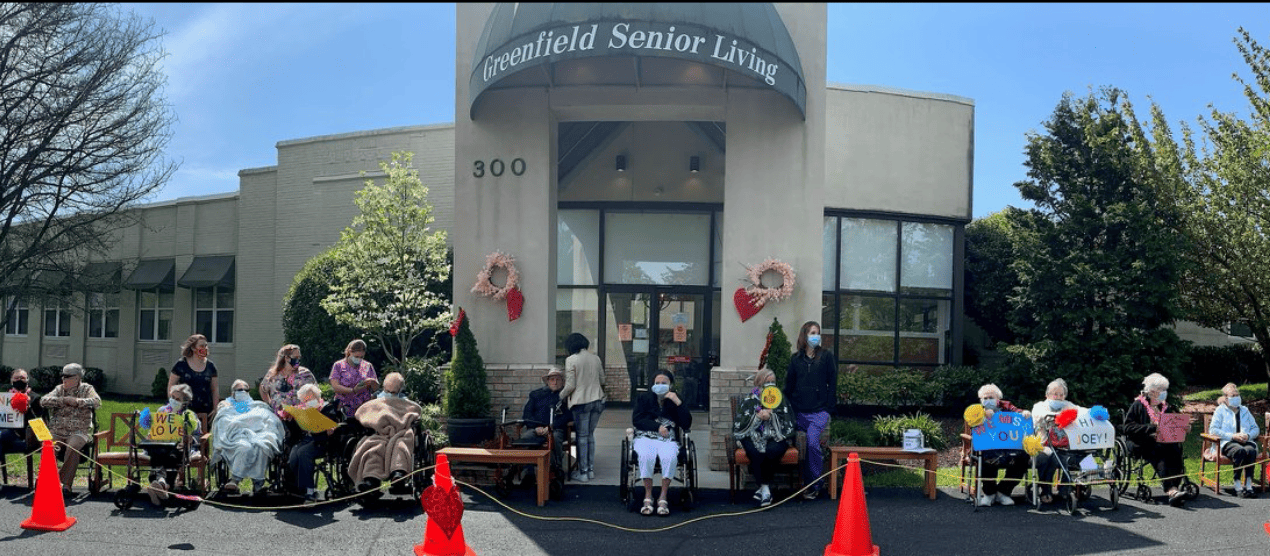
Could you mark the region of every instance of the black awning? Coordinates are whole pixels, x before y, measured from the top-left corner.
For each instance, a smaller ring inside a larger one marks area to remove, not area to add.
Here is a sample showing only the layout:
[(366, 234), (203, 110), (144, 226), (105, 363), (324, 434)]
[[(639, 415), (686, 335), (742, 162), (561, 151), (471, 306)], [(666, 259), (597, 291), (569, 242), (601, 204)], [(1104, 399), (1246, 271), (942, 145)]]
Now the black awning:
[(115, 293), (120, 291), (122, 283), (122, 264), (118, 262), (94, 262), (85, 266), (78, 276), (76, 287), (83, 291), (109, 293)]
[(152, 260), (141, 261), (124, 283), (123, 287), (135, 290), (152, 290), (157, 288), (167, 292), (175, 289), (174, 279), (175, 259), (156, 259)]
[(180, 286), (190, 288), (200, 288), (216, 286), (227, 287), (232, 287), (235, 282), (234, 276), (235, 258), (232, 254), (222, 256), (200, 256), (195, 258), (178, 282)]
[[(499, 3), (495, 5), (475, 49), (469, 81), (469, 115), (475, 117), (477, 102), (487, 90), (516, 87), (553, 87), (554, 63), (597, 57), (668, 58), (716, 67), (746, 78), (742, 83), (774, 90), (792, 101), (805, 119), (806, 85), (797, 48), (773, 3)], [(615, 85), (611, 79), (596, 75), (597, 82), (577, 84)], [(633, 74), (622, 81), (638, 87), (642, 78)], [(681, 84), (692, 85), (697, 82), (690, 80)], [(624, 64), (635, 69), (639, 64)], [(674, 79), (664, 74), (660, 79)]]

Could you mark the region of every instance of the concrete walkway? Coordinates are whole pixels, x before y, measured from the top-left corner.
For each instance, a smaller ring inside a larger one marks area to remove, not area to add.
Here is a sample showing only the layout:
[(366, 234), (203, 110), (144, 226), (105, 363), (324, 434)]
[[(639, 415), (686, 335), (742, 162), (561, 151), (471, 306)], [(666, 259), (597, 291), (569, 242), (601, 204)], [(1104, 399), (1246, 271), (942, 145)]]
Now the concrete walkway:
[[(631, 427), (632, 408), (628, 407), (620, 407), (608, 406), (601, 416), (595, 435), (596, 440), (595, 467), (596, 478), (584, 484), (593, 485), (610, 485), (615, 486), (619, 485), (621, 443), (625, 435), (625, 430)], [(699, 488), (714, 489), (728, 489), (728, 473), (709, 470), (709, 430), (708, 413), (704, 411), (693, 411), (693, 425), (689, 435), (696, 448), (697, 458)]]

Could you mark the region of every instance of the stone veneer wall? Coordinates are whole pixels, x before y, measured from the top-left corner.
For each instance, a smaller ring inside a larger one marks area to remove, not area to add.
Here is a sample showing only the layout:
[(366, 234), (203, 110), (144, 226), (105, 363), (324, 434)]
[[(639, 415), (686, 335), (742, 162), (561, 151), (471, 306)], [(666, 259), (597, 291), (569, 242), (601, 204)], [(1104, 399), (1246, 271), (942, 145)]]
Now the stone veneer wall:
[(751, 379), (756, 369), (743, 368), (739, 369), (716, 367), (711, 370), (710, 379), (710, 393), (709, 414), (710, 428), (708, 460), (710, 470), (727, 472), (727, 460), (726, 449), (733, 445), (731, 438), (732, 419), (730, 403), (730, 396), (747, 392), (751, 389)]

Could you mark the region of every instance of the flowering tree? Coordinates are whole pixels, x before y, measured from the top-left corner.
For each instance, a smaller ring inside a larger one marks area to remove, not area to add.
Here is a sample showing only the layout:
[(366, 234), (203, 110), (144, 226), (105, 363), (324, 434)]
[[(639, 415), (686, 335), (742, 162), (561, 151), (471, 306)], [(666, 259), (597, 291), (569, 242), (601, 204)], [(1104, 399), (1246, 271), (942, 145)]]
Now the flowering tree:
[(447, 260), (446, 233), (429, 227), (433, 221), (432, 206), (427, 199), (428, 190), (412, 166), (413, 152), (394, 152), (391, 162), (381, 162), (380, 167), (388, 177), (382, 186), (369, 179), (354, 199), (360, 212), (343, 232), (334, 249), (341, 264), (336, 265), (329, 295), (322, 300), (322, 307), (339, 322), (364, 331), (378, 339), (385, 347), (385, 354), (394, 366), (399, 366), (407, 357), (414, 340), (427, 332), (446, 328), (449, 323), (448, 300), (438, 287), (448, 279), (450, 270)]

